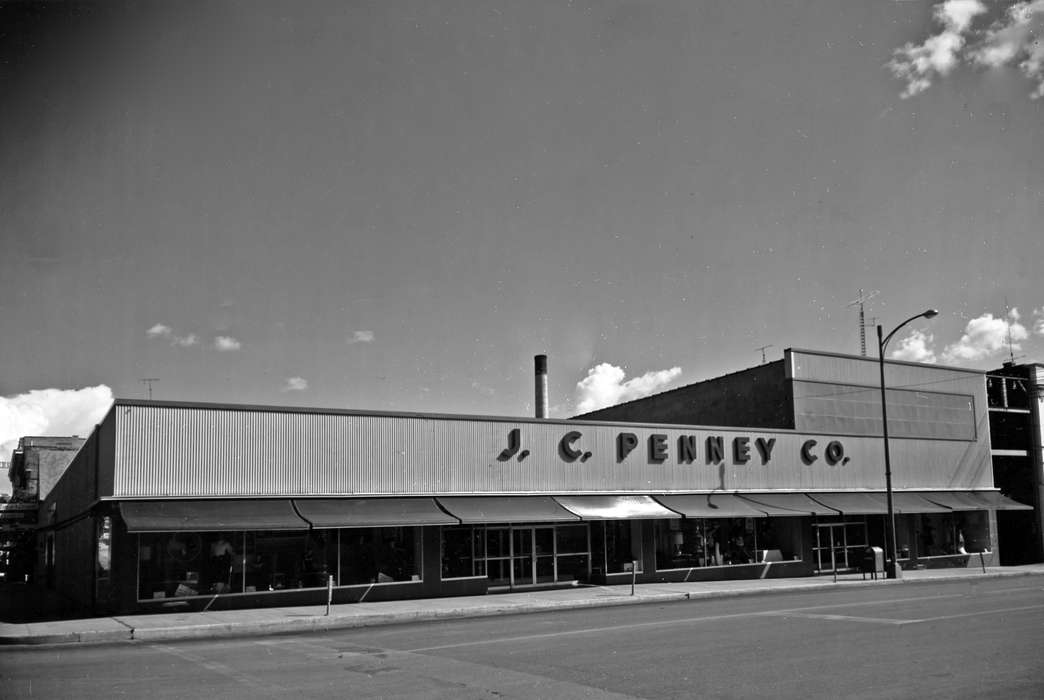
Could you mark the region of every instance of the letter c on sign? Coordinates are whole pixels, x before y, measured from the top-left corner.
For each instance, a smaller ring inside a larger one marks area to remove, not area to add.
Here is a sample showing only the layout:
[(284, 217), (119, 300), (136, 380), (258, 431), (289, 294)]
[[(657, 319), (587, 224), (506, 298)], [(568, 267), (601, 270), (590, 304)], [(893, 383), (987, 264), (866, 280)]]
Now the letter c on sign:
[(801, 448), (801, 457), (806, 465), (812, 465), (818, 458), (812, 451), (812, 450), (818, 442), (815, 440), (806, 440)]
[(560, 454), (564, 460), (571, 462), (577, 460), (583, 453), (572, 445), (581, 438), (582, 434), (578, 431), (570, 431), (563, 436), (559, 443), (559, 448)]

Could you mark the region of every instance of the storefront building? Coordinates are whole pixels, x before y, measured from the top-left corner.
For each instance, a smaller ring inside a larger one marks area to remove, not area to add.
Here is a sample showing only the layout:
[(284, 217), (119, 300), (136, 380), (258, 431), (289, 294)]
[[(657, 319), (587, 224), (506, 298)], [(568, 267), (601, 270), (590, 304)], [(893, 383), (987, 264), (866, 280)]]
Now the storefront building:
[[(642, 421), (522, 419), (118, 400), (40, 507), (41, 566), (47, 582), (69, 602), (68, 612), (105, 613), (320, 603), (332, 582), (334, 603), (461, 595), (538, 586), (618, 582), (802, 576), (857, 568), (868, 546), (882, 545), (885, 507), (882, 439), (873, 433), (872, 399), (852, 405), (864, 378), (849, 371), (845, 393), (830, 383), (795, 382), (792, 368), (818, 362), (818, 355), (788, 351), (789, 384), (772, 389), (758, 372), (767, 406), (789, 391), (802, 396), (790, 405), (811, 407), (800, 428)], [(988, 564), (997, 551), (995, 511), (1021, 507), (993, 488), (983, 375), (954, 370), (944, 385), (890, 395), (889, 416), (898, 416), (891, 448), (899, 543), (906, 565), (968, 565), (973, 552), (983, 552)]]

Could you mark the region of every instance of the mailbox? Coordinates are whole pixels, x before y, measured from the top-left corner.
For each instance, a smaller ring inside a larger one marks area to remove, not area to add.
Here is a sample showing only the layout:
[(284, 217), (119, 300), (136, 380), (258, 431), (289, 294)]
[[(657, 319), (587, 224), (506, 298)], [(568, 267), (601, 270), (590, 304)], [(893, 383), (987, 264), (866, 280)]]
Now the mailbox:
[(884, 573), (884, 553), (882, 548), (878, 547), (867, 547), (864, 551), (860, 569), (864, 579), (866, 578), (866, 574), (871, 574), (872, 579), (876, 579), (879, 572)]

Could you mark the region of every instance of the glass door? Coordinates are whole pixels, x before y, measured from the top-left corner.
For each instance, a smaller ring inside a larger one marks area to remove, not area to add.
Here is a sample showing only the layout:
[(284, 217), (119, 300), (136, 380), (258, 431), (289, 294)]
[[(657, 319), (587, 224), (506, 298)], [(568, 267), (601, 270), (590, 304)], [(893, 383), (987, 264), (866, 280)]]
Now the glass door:
[(533, 528), (514, 528), (512, 532), (513, 551), (512, 556), (512, 585), (528, 585), (534, 583), (533, 540)]
[(511, 527), (489, 527), (485, 529), (486, 539), (486, 567), (491, 586), (505, 586), (512, 584)]
[(865, 521), (855, 522), (815, 524), (816, 540), (813, 552), (817, 570), (821, 573), (838, 572), (851, 569), (859, 565), (867, 544), (866, 526)]
[(547, 583), (556, 581), (555, 538), (555, 527), (535, 527), (533, 531), (534, 579), (534, 583)]
[[(590, 574), (590, 537), (587, 523), (563, 525), (489, 526), (475, 530), (475, 546), (476, 576), (485, 571), (491, 587), (510, 587), (554, 583), (562, 580), (573, 581), (586, 581)], [(449, 571), (444, 560), (443, 565), (444, 572)]]

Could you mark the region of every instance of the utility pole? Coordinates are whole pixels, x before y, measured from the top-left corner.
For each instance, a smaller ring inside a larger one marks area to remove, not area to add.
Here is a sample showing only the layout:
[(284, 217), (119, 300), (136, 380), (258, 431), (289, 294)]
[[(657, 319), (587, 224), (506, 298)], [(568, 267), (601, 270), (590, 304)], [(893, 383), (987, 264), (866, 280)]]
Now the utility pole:
[(765, 350), (775, 346), (770, 344), (756, 348), (755, 347), (755, 352), (760, 351), (762, 356), (762, 364), (766, 364), (766, 355)]
[(161, 380), (157, 378), (150, 377), (141, 379), (139, 380), (147, 386), (147, 396), (150, 401), (152, 398), (152, 384)]
[(864, 304), (879, 294), (879, 290), (873, 290), (864, 295), (864, 289), (859, 289), (859, 297), (846, 305), (850, 307), (858, 304), (859, 310), (859, 319), (860, 347), (862, 356), (867, 356), (866, 341), (866, 332), (865, 311)]

